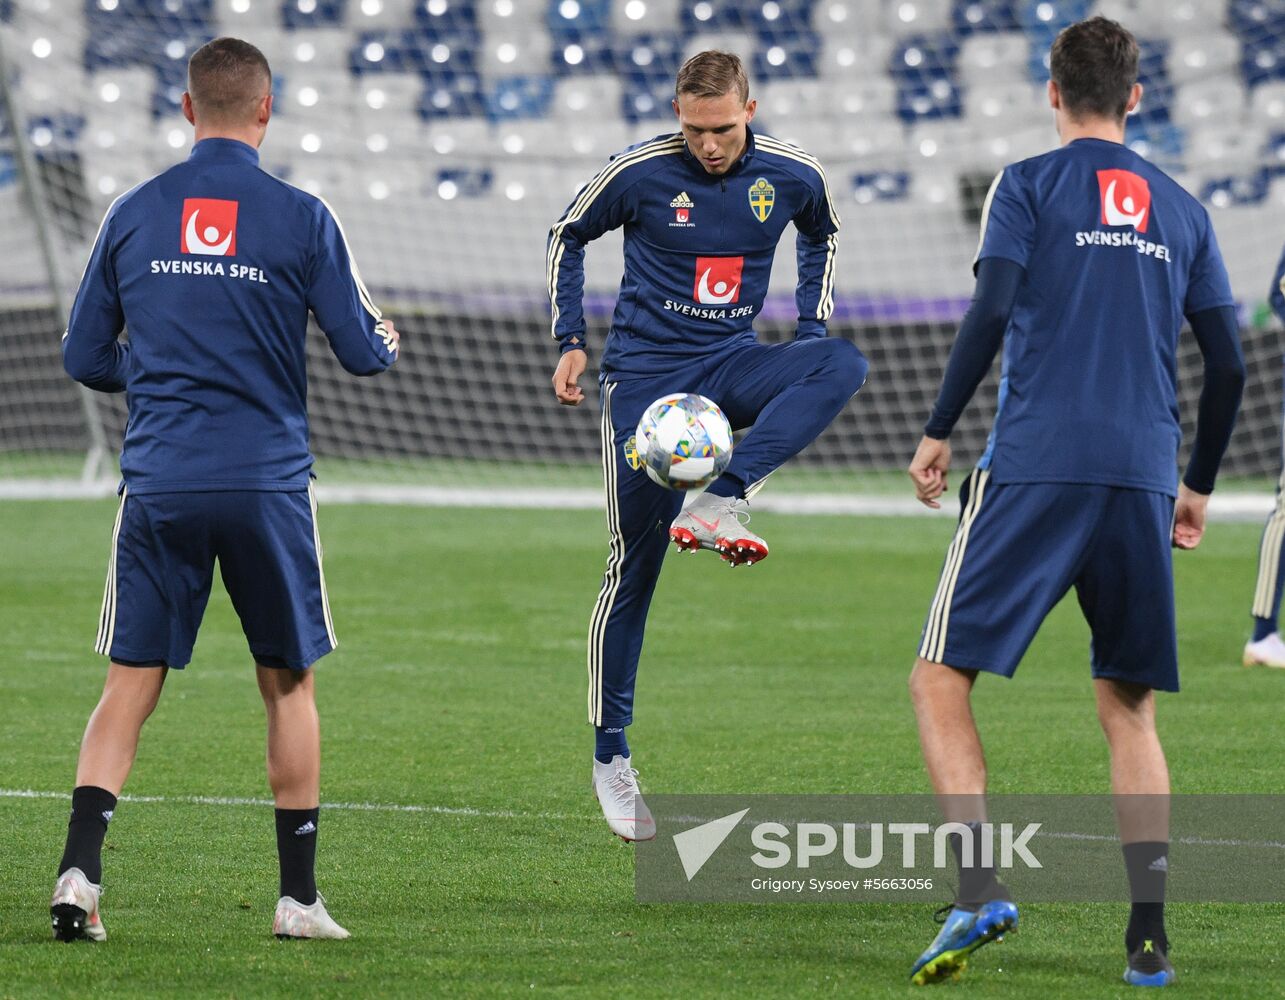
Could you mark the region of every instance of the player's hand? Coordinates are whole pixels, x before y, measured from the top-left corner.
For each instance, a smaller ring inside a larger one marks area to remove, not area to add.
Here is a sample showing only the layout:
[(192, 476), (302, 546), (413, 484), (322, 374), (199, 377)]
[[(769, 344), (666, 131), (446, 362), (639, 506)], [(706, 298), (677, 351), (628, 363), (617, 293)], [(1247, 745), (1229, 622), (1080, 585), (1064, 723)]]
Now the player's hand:
[(563, 354), (553, 377), (553, 385), (556, 397), (561, 404), (571, 406), (578, 406), (585, 398), (583, 390), (579, 387), (578, 382), (586, 369), (587, 355), (583, 349), (572, 349)]
[(383, 322), (384, 327), (390, 340), (390, 350), (399, 358), (400, 356), (400, 335), (391, 319), (384, 319)]
[(1195, 492), (1184, 484), (1180, 484), (1175, 508), (1172, 545), (1178, 549), (1187, 550), (1196, 549), (1204, 534), (1209, 496)]
[(908, 470), (915, 487), (917, 499), (926, 506), (935, 509), (940, 509), (939, 497), (948, 489), (947, 477), (951, 456), (951, 448), (948, 440), (940, 440), (924, 436), (921, 440)]

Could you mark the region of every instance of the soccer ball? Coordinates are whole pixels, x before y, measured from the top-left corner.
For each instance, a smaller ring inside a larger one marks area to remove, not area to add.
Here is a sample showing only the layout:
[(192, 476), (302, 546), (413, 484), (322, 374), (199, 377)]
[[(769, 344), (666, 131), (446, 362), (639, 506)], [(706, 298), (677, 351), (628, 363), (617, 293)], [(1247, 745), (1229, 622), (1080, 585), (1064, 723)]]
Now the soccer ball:
[(721, 475), (730, 461), (733, 444), (730, 424), (718, 405), (706, 397), (696, 394), (673, 394), (661, 398), (648, 407), (637, 426), (635, 440), (639, 462), (649, 477), (663, 487), (678, 490), (702, 488)]

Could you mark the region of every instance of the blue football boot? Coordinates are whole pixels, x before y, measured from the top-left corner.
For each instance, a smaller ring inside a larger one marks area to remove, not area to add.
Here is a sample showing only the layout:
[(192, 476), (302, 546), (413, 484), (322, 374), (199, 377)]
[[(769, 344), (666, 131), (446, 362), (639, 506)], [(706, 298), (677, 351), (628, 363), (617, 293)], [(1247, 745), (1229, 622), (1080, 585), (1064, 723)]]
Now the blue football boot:
[(1001, 941), (1005, 933), (1016, 928), (1019, 914), (1017, 906), (1009, 900), (996, 899), (981, 904), (976, 911), (962, 909), (957, 906), (944, 907), (939, 913), (945, 913), (943, 926), (931, 944), (918, 959), (912, 969), (911, 982), (917, 986), (958, 978), (967, 966), (968, 958), (972, 952), (990, 941)]
[(1174, 969), (1167, 956), (1167, 949), (1163, 944), (1147, 938), (1129, 956), (1123, 978), (1128, 985), (1147, 987), (1160, 987), (1170, 985), (1175, 979)]

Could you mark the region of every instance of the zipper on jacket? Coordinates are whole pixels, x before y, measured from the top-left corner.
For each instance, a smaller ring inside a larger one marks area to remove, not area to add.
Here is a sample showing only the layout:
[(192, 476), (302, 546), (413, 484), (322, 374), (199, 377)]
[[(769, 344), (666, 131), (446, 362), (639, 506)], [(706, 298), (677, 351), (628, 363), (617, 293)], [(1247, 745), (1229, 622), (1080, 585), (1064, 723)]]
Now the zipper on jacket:
[(725, 242), (726, 215), (727, 211), (726, 200), (727, 182), (725, 177), (720, 179), (721, 197), (720, 226), (719, 249), (725, 249)]

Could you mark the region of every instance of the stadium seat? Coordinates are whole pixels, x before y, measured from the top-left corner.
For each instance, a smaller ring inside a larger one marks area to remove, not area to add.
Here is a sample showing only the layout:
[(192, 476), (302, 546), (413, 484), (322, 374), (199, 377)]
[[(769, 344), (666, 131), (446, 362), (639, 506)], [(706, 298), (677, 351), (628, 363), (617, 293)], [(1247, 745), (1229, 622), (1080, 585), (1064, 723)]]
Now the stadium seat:
[(1239, 122), (1245, 108), (1245, 91), (1235, 78), (1223, 75), (1212, 79), (1183, 84), (1175, 89), (1172, 110), (1172, 117), (1176, 124), (1187, 127), (1195, 125), (1224, 122)]
[(1247, 206), (1260, 204), (1267, 198), (1271, 177), (1268, 171), (1261, 170), (1250, 173), (1206, 178), (1199, 187), (1199, 196), (1202, 202), (1214, 207), (1223, 208), (1234, 205)]
[(480, 70), (484, 77), (492, 78), (498, 76), (543, 74), (548, 72), (553, 52), (553, 41), (550, 35), (541, 25), (522, 32), (513, 31), (487, 34), (481, 41)]
[(1285, 28), (1285, 9), (1275, 0), (1231, 0), (1226, 6), (1228, 27), (1247, 44), (1258, 43), (1269, 37), (1280, 38)]
[(582, 32), (558, 31), (553, 33), (553, 49), (550, 65), (553, 74), (560, 76), (583, 74), (598, 74), (610, 71), (613, 64), (613, 55), (610, 36), (607, 32), (594, 30)]
[(756, 4), (742, 0), (684, 0), (681, 11), (681, 28), (687, 32), (753, 31), (757, 19)]
[(1282, 36), (1275, 34), (1264, 34), (1256, 38), (1244, 40), (1241, 58), (1241, 73), (1247, 85), (1252, 87), (1270, 81), (1285, 79), (1285, 54), (1282, 50), (1281, 41)]
[(413, 117), (424, 89), (424, 81), (416, 74), (403, 73), (358, 77), (347, 82), (351, 89), (350, 102), (361, 114), (377, 121), (386, 120), (398, 128), (413, 128)]
[[(547, 21), (549, 29), (555, 36), (562, 34), (583, 35), (587, 33), (602, 34), (610, 29), (612, 0), (547, 0)], [(525, 0), (535, 6), (541, 0)]]
[(671, 106), (674, 94), (674, 82), (663, 83), (647, 80), (636, 80), (625, 83), (621, 94), (620, 115), (628, 123), (648, 122), (662, 119), (667, 124), (673, 123), (674, 118)]
[(964, 115), (971, 128), (985, 130), (982, 134), (1004, 133), (1028, 123), (1044, 123), (1053, 121), (1053, 114), (1045, 90), (1027, 81), (1006, 81), (1002, 78), (993, 81), (975, 83), (967, 89), (964, 99)]
[(1004, 160), (996, 156), (992, 148), (986, 141), (988, 135), (994, 135), (993, 130), (979, 132), (974, 122), (954, 119), (926, 119), (917, 122), (906, 131), (906, 145), (913, 169), (957, 173), (967, 169), (995, 170), (1004, 165)]
[(343, 25), (349, 0), (282, 0), (281, 7), (282, 22), (289, 28), (312, 28)]
[(554, 82), (553, 78), (546, 75), (504, 77), (493, 81), (487, 94), (487, 106), (489, 115), (495, 120), (540, 117), (547, 115), (552, 98)]
[(884, 31), (895, 37), (953, 32), (953, 0), (897, 0), (885, 5)]
[(494, 125), (489, 119), (476, 117), (459, 117), (430, 122), (427, 132), (427, 142), (437, 156), (471, 157), (480, 160), (490, 160), (500, 155)]
[(1263, 128), (1237, 122), (1215, 121), (1190, 128), (1187, 135), (1185, 163), (1187, 169), (1198, 174), (1229, 174), (1259, 162), (1267, 144), (1267, 136)]
[[(478, 8), (486, 5), (476, 0), (419, 0), (413, 3), (413, 17), (404, 17), (396, 23), (403, 25), (413, 23), (415, 27), (431, 33), (470, 33), (479, 31), (482, 27)], [(407, 0), (398, 0), (398, 6), (404, 5)]]
[(279, 30), (283, 25), (279, 0), (215, 0), (211, 21), (211, 28), (215, 33), (251, 40), (259, 48), (259, 33), (265, 30)]
[(834, 135), (834, 141), (840, 145), (841, 157), (859, 160), (883, 167), (901, 167), (909, 161), (905, 129), (896, 118), (875, 118), (865, 119), (850, 119), (836, 127), (830, 123), (829, 128)]
[(825, 118), (830, 112), (835, 96), (828, 85), (821, 80), (772, 80), (754, 89), (758, 103), (757, 116), (769, 124), (793, 118)]
[(889, 72), (899, 85), (919, 85), (930, 78), (955, 76), (959, 55), (959, 43), (952, 34), (908, 36), (894, 49), (889, 64)]
[(857, 35), (835, 30), (821, 34), (821, 50), (818, 63), (818, 73), (829, 80), (832, 85), (846, 86), (848, 81), (860, 79), (879, 79), (891, 83), (888, 77), (888, 68), (895, 44), (891, 37), (883, 34)]
[(800, 34), (762, 35), (753, 55), (750, 71), (755, 80), (791, 79), (802, 77), (816, 77), (818, 69), (818, 54), (821, 47), (820, 37), (810, 32)]
[(418, 17), (430, 21), (434, 19), (429, 10), (439, 11), (438, 18), (450, 16), (465, 5), (444, 0), (353, 0), (347, 14), (347, 24), (358, 31), (378, 29), (406, 28)]
[(898, 91), (897, 112), (904, 122), (911, 123), (923, 119), (959, 117), (962, 113), (962, 96), (959, 86), (952, 78), (945, 76), (936, 76), (919, 83), (901, 87)]
[(620, 107), (624, 87), (619, 77), (614, 74), (604, 74), (597, 76), (567, 77), (556, 82), (549, 112), (553, 117), (565, 120), (572, 120), (587, 117), (597, 119), (605, 110), (613, 116)]
[(299, 29), (286, 33), (286, 56), (292, 66), (338, 75), (345, 73), (348, 67), (350, 50), (353, 44), (353, 33), (342, 28), (327, 27), (314, 29)]
[(1090, 11), (1094, 15), (1101, 15), (1122, 24), (1137, 37), (1165, 37), (1169, 34), (1170, 22), (1163, 12), (1163, 8), (1169, 6), (1170, 0), (1163, 3), (1157, 3), (1152, 0), (1097, 0)]
[(909, 195), (915, 201), (928, 205), (949, 208), (958, 211), (962, 206), (959, 178), (955, 172), (926, 169), (922, 169), (915, 172), (912, 178)]
[(955, 0), (952, 13), (953, 29), (957, 35), (966, 36), (975, 33), (1000, 32), (1013, 32), (1019, 29), (1016, 0)]
[(678, 26), (681, 16), (682, 0), (617, 0), (610, 8), (610, 29), (619, 39), (635, 34), (652, 32)]
[(852, 199), (858, 204), (863, 205), (878, 201), (896, 201), (905, 199), (909, 196), (912, 174), (908, 171), (862, 171), (850, 175), (849, 191)]
[(274, 101), (274, 112), (290, 117), (299, 116), (306, 119), (324, 119), (328, 116), (352, 108), (352, 90), (348, 77), (302, 67), (278, 76), (277, 96)]
[(485, 34), (497, 31), (523, 31), (536, 26), (547, 31), (547, 7), (539, 0), (477, 0), (474, 15), (478, 28)]
[(1251, 116), (1255, 121), (1280, 127), (1285, 126), (1285, 80), (1262, 83), (1250, 92), (1250, 102)]
[(993, 82), (998, 79), (1015, 83), (1028, 81), (1026, 62), (1030, 45), (1027, 38), (1022, 32), (987, 32), (974, 34), (965, 38), (960, 45), (958, 68), (961, 82), (965, 84)]
[(1139, 39), (1140, 56), (1138, 82), (1144, 84), (1142, 98), (1132, 117), (1136, 123), (1161, 124), (1169, 122), (1173, 99), (1173, 86), (1167, 71), (1169, 45), (1167, 41), (1152, 39)]
[(448, 73), (439, 75), (430, 73), (425, 75), (425, 84), (418, 107), (421, 118), (427, 120), (448, 117), (485, 115), (487, 111), (484, 91), (479, 77), (475, 74), (464, 74)]
[(1182, 169), (1185, 155), (1185, 133), (1183, 129), (1168, 122), (1135, 121), (1136, 115), (1126, 120), (1126, 145), (1161, 168), (1169, 172)]
[(1017, 23), (1029, 33), (1050, 33), (1054, 35), (1063, 28), (1084, 19), (1089, 16), (1093, 0), (1018, 0), (1015, 6)]
[(1213, 78), (1223, 78), (1236, 73), (1241, 53), (1240, 41), (1228, 32), (1210, 29), (1197, 33), (1185, 34), (1174, 39), (1170, 47), (1167, 63), (1168, 76), (1177, 84)]
[(883, 16), (882, 3), (869, 0), (817, 0), (813, 8), (811, 23), (814, 31), (826, 38), (838, 32), (850, 42), (859, 43), (873, 37), (887, 37), (883, 31)]
[(764, 121), (759, 131), (797, 146), (822, 161), (827, 167), (852, 158), (843, 130), (836, 128), (834, 122), (828, 118), (790, 116)]

